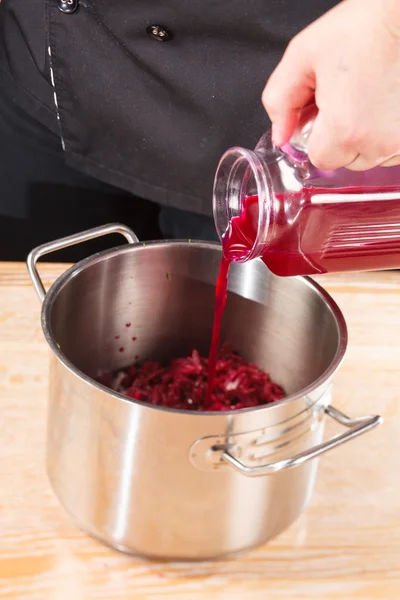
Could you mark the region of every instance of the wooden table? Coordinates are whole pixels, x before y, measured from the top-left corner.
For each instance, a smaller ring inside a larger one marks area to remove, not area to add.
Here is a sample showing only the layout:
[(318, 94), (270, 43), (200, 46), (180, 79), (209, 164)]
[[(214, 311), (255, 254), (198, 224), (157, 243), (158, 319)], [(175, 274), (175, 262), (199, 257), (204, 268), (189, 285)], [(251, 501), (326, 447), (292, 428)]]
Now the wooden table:
[[(137, 599), (172, 600), (210, 598), (217, 600), (295, 600), (400, 599), (400, 273), (357, 274), (324, 277), (322, 282), (342, 308), (349, 326), (350, 344), (344, 364), (336, 378), (335, 405), (352, 415), (379, 413), (386, 417), (383, 427), (321, 457), (318, 479), (311, 506), (295, 525), (268, 545), (237, 560), (187, 565), (150, 563), (120, 554), (91, 539), (76, 529), (59, 505), (50, 488), (44, 471), (44, 452), (48, 355), (39, 324), (40, 306), (28, 279), (24, 265), (4, 264), (0, 265), (0, 401), (1, 447), (0, 470), (0, 599), (58, 600)], [(61, 265), (47, 265), (41, 268), (45, 282), (49, 284), (64, 270)]]

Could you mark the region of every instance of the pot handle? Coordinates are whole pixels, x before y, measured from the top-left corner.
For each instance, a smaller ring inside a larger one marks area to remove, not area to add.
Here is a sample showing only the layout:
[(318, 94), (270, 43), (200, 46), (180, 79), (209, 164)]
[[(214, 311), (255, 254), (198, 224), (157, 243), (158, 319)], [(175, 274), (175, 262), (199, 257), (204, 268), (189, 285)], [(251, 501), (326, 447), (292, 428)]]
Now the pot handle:
[(75, 245), (110, 234), (114, 234), (118, 233), (124, 236), (131, 245), (140, 241), (131, 229), (124, 225), (116, 223), (112, 223), (94, 228), (53, 241), (44, 244), (37, 247), (30, 252), (27, 258), (27, 268), (34, 287), (41, 301), (45, 299), (46, 291), (37, 269), (37, 262), (39, 258), (49, 253)]
[(354, 418), (349, 417), (329, 404), (325, 409), (326, 414), (345, 427), (349, 428), (349, 430), (330, 439), (310, 449), (298, 454), (292, 458), (253, 467), (247, 466), (225, 450), (222, 454), (221, 458), (243, 474), (252, 477), (261, 476), (275, 473), (287, 469), (296, 467), (315, 457), (372, 429), (383, 422), (382, 416), (369, 416)]

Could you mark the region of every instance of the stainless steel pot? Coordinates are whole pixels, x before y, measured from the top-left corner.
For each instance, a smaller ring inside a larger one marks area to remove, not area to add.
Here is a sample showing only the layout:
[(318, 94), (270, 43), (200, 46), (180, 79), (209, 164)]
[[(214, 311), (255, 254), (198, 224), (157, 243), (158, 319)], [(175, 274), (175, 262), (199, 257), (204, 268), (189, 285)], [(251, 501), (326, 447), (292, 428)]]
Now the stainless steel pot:
[[(80, 528), (117, 549), (156, 558), (198, 560), (231, 554), (262, 544), (284, 530), (298, 517), (311, 498), (317, 466), (316, 456), (375, 427), (382, 421), (379, 416), (351, 419), (331, 406), (331, 380), (345, 353), (347, 338), (345, 322), (339, 308), (324, 290), (308, 278), (277, 278), (259, 260), (232, 266), (223, 335), (244, 357), (270, 372), (289, 394), (288, 399), (262, 408), (222, 413), (188, 413), (144, 405), (107, 390), (93, 380), (99, 370), (123, 367), (138, 357), (163, 359), (191, 353), (194, 345), (202, 354), (208, 351), (212, 323), (215, 282), (221, 254), (219, 245), (176, 241), (139, 243), (132, 231), (121, 225), (108, 225), (33, 249), (27, 260), (32, 281), (42, 301), (42, 327), (51, 351), (50, 389), (48, 415), (47, 469), (53, 488), (65, 508)], [(115, 231), (123, 234), (130, 243), (90, 257), (69, 268), (45, 293), (35, 262), (46, 253)], [(322, 441), (325, 414), (347, 428), (345, 432), (327, 441)]]

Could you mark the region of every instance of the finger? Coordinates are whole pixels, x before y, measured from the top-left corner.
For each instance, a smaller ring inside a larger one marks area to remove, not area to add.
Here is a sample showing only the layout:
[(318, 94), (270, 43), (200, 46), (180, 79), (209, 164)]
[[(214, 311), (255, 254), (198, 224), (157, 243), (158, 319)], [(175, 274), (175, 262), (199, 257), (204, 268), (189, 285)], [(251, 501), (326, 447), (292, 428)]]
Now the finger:
[(313, 165), (322, 170), (332, 170), (350, 165), (358, 158), (358, 151), (344, 141), (340, 139), (337, 128), (331, 125), (329, 121), (324, 117), (324, 112), (320, 110), (314, 122), (312, 130), (308, 140), (308, 154)]
[(357, 171), (363, 171), (371, 169), (379, 166), (386, 167), (396, 166), (400, 164), (400, 152), (388, 156), (388, 155), (373, 159), (361, 154), (357, 156), (355, 160), (350, 164), (345, 166), (350, 170)]
[(385, 167), (389, 167), (396, 166), (400, 165), (400, 153), (399, 153), (386, 160), (379, 165), (380, 166)]
[(366, 171), (378, 166), (379, 163), (375, 160), (373, 160), (361, 154), (359, 154), (352, 162), (345, 166), (348, 170), (355, 171)]
[(315, 86), (315, 79), (313, 71), (305, 56), (300, 57), (300, 48), (297, 52), (290, 44), (283, 58), (269, 79), (262, 95), (262, 102), (272, 122), (272, 138), (275, 145), (281, 146), (289, 141), (297, 125), (301, 110), (313, 99)]

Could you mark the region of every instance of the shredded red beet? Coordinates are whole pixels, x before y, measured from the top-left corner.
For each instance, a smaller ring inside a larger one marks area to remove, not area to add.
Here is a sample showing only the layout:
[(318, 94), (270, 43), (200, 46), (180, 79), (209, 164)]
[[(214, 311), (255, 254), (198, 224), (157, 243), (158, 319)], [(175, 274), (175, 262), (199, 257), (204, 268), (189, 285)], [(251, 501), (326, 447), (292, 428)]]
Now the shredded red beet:
[(159, 406), (196, 411), (218, 411), (235, 410), (264, 405), (284, 398), (285, 394), (282, 388), (271, 380), (268, 374), (260, 370), (256, 365), (248, 363), (227, 345), (223, 345), (219, 353), (211, 396), (209, 402), (205, 403), (208, 375), (208, 359), (201, 357), (195, 349), (190, 357), (175, 359), (165, 366), (158, 362), (147, 361), (140, 364), (134, 364), (127, 368), (114, 373), (108, 372), (98, 378), (98, 382), (133, 399)]

